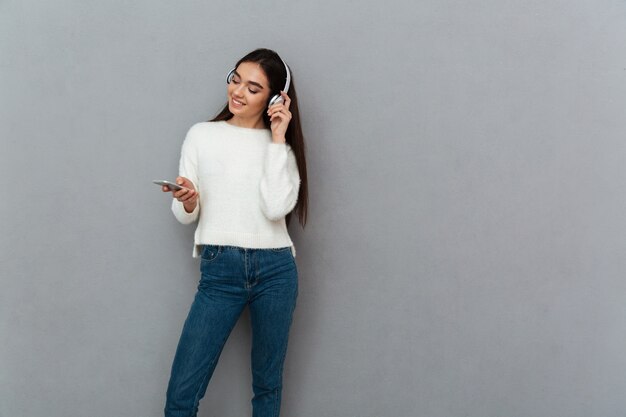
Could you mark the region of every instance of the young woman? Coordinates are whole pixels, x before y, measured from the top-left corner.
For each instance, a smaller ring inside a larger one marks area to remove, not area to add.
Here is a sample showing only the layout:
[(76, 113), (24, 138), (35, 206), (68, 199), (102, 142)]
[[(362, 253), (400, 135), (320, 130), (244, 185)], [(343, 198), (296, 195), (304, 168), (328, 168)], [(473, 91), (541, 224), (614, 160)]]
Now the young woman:
[(227, 104), (214, 119), (197, 123), (190, 128), (183, 142), (177, 183), (186, 188), (173, 192), (172, 212), (183, 225), (198, 221), (194, 237), (193, 257), (200, 257), (200, 279), (196, 294), (183, 327), (173, 362), (166, 396), (165, 417), (196, 417), (199, 401), (204, 395), (226, 340), (245, 307), (249, 308), (252, 331), (251, 363), (253, 396), (252, 401), (253, 417), (277, 417), (280, 410), (283, 366), (286, 354), (289, 330), (298, 292), (298, 274), (295, 261), (296, 251), (287, 229), (292, 212), (296, 212), (303, 228), (306, 224), (307, 204), (307, 183), (304, 140), (300, 124), (296, 92), (291, 71), (275, 51), (259, 48), (240, 59), (228, 75)]

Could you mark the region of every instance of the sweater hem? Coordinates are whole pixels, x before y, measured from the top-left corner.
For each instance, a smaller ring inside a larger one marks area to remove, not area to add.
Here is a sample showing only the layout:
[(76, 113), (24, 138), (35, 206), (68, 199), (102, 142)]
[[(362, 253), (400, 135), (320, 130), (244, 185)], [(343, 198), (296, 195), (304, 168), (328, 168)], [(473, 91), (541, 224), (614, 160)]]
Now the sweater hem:
[(295, 246), (288, 234), (272, 235), (266, 235), (241, 232), (215, 231), (208, 231), (204, 231), (196, 234), (194, 238), (194, 245), (192, 255), (194, 259), (200, 256), (203, 245), (210, 245), (235, 246), (253, 249), (267, 249), (274, 248), (291, 247), (292, 256), (296, 257), (296, 251)]

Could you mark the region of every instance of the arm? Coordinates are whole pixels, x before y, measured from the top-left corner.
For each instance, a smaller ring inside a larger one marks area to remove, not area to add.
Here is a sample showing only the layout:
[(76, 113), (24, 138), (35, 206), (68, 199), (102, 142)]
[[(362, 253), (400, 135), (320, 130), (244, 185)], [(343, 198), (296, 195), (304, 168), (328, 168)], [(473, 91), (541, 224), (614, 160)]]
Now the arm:
[(262, 211), (267, 218), (274, 221), (280, 219), (293, 210), (297, 202), (298, 195), (300, 184), (300, 178), (295, 156), (290, 146), (285, 143), (277, 143), (273, 142), (268, 145), (269, 147), (264, 163), (264, 168), (260, 183), (260, 202)]
[[(189, 179), (197, 192), (198, 190), (198, 171), (197, 154), (193, 140), (193, 135), (194, 127), (192, 126), (189, 130), (183, 143), (181, 151), (181, 156), (179, 162), (179, 176)], [(197, 203), (191, 212), (186, 211), (183, 203), (173, 197), (171, 209), (177, 220), (183, 224), (189, 224), (197, 220), (200, 212), (200, 198), (197, 199)]]

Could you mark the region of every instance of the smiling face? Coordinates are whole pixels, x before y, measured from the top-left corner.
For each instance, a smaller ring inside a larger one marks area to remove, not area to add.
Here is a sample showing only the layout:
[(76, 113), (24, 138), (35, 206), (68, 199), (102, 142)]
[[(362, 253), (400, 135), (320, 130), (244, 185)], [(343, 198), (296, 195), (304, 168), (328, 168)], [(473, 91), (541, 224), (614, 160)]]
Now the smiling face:
[(228, 108), (239, 125), (258, 126), (263, 124), (262, 113), (266, 110), (266, 106), (270, 96), (269, 82), (265, 73), (259, 64), (252, 62), (242, 62), (236, 69), (233, 77), (227, 88), (228, 100)]

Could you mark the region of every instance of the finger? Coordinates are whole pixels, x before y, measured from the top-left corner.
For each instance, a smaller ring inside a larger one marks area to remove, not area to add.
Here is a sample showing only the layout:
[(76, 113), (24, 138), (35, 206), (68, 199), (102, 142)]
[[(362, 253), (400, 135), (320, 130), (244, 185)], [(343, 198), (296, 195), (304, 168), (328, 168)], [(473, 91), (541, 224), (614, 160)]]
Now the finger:
[(291, 113), (285, 110), (286, 111), (282, 111), (276, 112), (270, 118), (270, 120), (272, 120), (274, 116), (279, 117), (280, 117), (282, 121), (285, 117), (286, 118), (289, 120), (291, 119)]
[(281, 91), (281, 94), (285, 101), (284, 104), (287, 109), (289, 108), (291, 100), (287, 94), (283, 91)]
[(281, 111), (279, 110), (285, 106), (281, 103), (277, 104), (275, 104), (270, 107), (267, 112), (270, 116), (275, 112), (277, 111)]
[(189, 191), (187, 189), (183, 189), (181, 190), (175, 191), (173, 192), (173, 196), (178, 199), (183, 196)]
[(276, 118), (280, 119), (282, 122), (284, 115), (282, 113), (278, 112), (276, 112), (270, 117), (270, 121), (272, 121)]
[(283, 108), (277, 109), (273, 112), (276, 113), (285, 114), (287, 111), (284, 107)]
[(177, 180), (177, 184), (189, 189), (194, 189), (194, 186), (192, 182), (188, 179), (184, 177), (177, 177), (181, 179), (179, 180)]
[(196, 193), (192, 190), (191, 190), (186, 193), (186, 194), (181, 197), (181, 201), (186, 201), (190, 200), (194, 197)]

